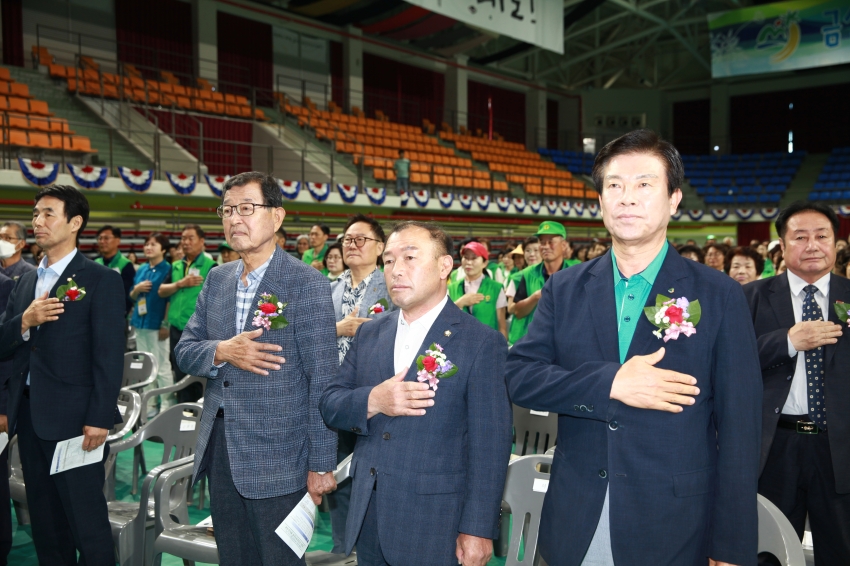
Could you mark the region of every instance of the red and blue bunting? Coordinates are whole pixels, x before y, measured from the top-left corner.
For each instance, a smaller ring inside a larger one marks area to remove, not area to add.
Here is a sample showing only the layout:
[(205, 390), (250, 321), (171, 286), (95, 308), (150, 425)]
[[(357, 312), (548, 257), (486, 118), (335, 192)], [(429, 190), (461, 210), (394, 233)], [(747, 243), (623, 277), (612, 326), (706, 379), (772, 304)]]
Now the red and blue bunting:
[(539, 214), (539, 213), (541, 209), (542, 203), (543, 202), (538, 199), (532, 199), (528, 201), (528, 204), (531, 210), (534, 214)]
[(189, 195), (195, 190), (196, 184), (196, 175), (188, 175), (182, 172), (177, 174), (166, 172), (166, 177), (169, 183), (178, 194), (185, 195)]
[(429, 191), (425, 190), (418, 190), (412, 192), (414, 200), (420, 207), (424, 207), (428, 204), (430, 197)]
[(438, 199), (443, 208), (450, 208), (454, 200), (454, 193), (449, 192), (445, 191), (439, 191), (438, 194)]
[(583, 202), (574, 202), (573, 205), (573, 209), (577, 214), (579, 216), (583, 216), (585, 206)]
[(703, 216), (704, 214), (704, 210), (691, 209), (686, 212), (691, 220), (696, 221), (700, 220)]
[(677, 209), (677, 211), (670, 217), (675, 220), (680, 220), (683, 214), (683, 212), (681, 209)]
[(588, 203), (586, 208), (590, 215), (595, 218), (598, 215), (599, 211), (599, 206), (598, 202), (590, 202), (592, 203)]
[(517, 212), (523, 212), (526, 206), (526, 202), (524, 198), (514, 197), (512, 201), (514, 208)]
[(747, 220), (751, 218), (755, 213), (755, 209), (736, 209), (736, 213), (741, 220)]
[(728, 217), (729, 213), (729, 209), (711, 209), (711, 214), (714, 219), (720, 221), (724, 220)]
[(546, 201), (546, 205), (549, 213), (550, 215), (554, 215), (557, 212), (558, 208), (558, 202), (550, 199)]
[(402, 190), (399, 190), (400, 206), (407, 206), (409, 201), (409, 190), (400, 189)]
[(315, 200), (319, 202), (324, 202), (328, 197), (330, 193), (330, 188), (329, 184), (325, 183), (318, 183), (308, 182), (306, 183), (308, 191)]
[(212, 176), (208, 174), (205, 174), (206, 182), (212, 193), (217, 197), (221, 197), (223, 193), (223, 189), (225, 184), (231, 177), (230, 175), (221, 176), (221, 175), (216, 176)]
[(281, 179), (276, 179), (281, 191), (282, 196), (290, 200), (295, 200), (300, 192), (300, 182), (294, 181), (285, 181)]
[(560, 201), (558, 206), (561, 212), (564, 216), (568, 215), (571, 209), (571, 205), (570, 201)]
[(381, 205), (384, 203), (386, 196), (386, 190), (384, 187), (378, 188), (368, 187), (365, 191), (368, 198), (373, 204), (377, 205)]
[(769, 220), (775, 218), (779, 212), (779, 208), (765, 208), (761, 209), (761, 213), (762, 217)]
[(358, 193), (358, 187), (354, 186), (341, 184), (337, 184), (337, 188), (341, 198), (344, 202), (350, 204), (354, 202)]
[(129, 190), (136, 192), (145, 192), (150, 188), (153, 178), (153, 170), (144, 170), (132, 169), (125, 167), (118, 167), (119, 175)]
[(67, 169), (77, 185), (86, 189), (99, 189), (105, 184), (109, 171), (107, 167), (94, 166), (90, 165), (77, 165), (66, 163)]
[(500, 211), (505, 212), (509, 209), (510, 205), (510, 197), (501, 196), (496, 198), (496, 203)]
[(59, 171), (59, 163), (48, 164), (38, 161), (25, 158), (18, 158), (20, 169), (25, 180), (34, 185), (40, 187), (52, 184), (56, 181)]
[(472, 207), (473, 201), (474, 200), (472, 196), (468, 194), (462, 194), (458, 196), (458, 200), (460, 203), (463, 209), (468, 210)]
[(482, 195), (476, 195), (475, 200), (479, 207), (482, 211), (486, 211), (490, 205), (491, 199), (489, 194)]

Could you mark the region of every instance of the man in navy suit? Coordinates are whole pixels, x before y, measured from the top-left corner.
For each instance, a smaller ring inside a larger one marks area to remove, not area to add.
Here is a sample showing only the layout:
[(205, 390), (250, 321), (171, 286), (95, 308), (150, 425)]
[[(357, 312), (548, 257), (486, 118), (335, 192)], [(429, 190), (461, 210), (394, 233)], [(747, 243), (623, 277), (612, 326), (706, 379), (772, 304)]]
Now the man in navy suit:
[(757, 336), (764, 391), (759, 492), (773, 502), (788, 518), (802, 539), (808, 514), (813, 538), (816, 565), (850, 564), (850, 378), (850, 333), (839, 317), (835, 306), (850, 303), (850, 280), (832, 274), (836, 257), (835, 241), (840, 222), (831, 207), (817, 203), (795, 202), (779, 213), (776, 223), (787, 271), (781, 275), (745, 285), (744, 291), (750, 306)]
[[(90, 211), (86, 197), (74, 187), (57, 185), (39, 190), (35, 197), (33, 225), (36, 242), (46, 253), (38, 269), (20, 276), (0, 322), (0, 357), (14, 355), (9, 387), (7, 414), (9, 434), (17, 433), (35, 546), (40, 564), (68, 565), (80, 563), (89, 566), (115, 565), (114, 550), (103, 487), (105, 470), (102, 461), (50, 475), (50, 467), (57, 442), (83, 435), (82, 448), (90, 452), (103, 444), (116, 419), (116, 402), (122, 379), (124, 349), (124, 287), (119, 274), (86, 258), (76, 248), (77, 237), (85, 228)], [(77, 289), (60, 290), (73, 283)]]
[[(637, 130), (610, 142), (597, 156), (593, 170), (605, 224), (612, 237), (613, 249), (599, 258), (554, 274), (544, 287), (529, 333), (510, 350), (506, 377), (513, 402), (529, 409), (559, 413), (558, 441), (540, 528), (540, 553), (550, 565), (755, 565), (757, 554), (757, 483), (760, 428), (761, 385), (755, 336), (740, 286), (727, 276), (681, 257), (666, 241), (667, 226), (680, 201), (684, 167), (676, 149), (649, 130)], [(648, 317), (643, 308), (663, 307), (663, 315)]]
[[(364, 566), (403, 565), (432, 566), (484, 566), (492, 555), (492, 540), (498, 536), (499, 512), (511, 447), (511, 409), (503, 376), (507, 347), (504, 337), (447, 301), (447, 282), (453, 266), (451, 238), (438, 226), (416, 222), (407, 222), (397, 225), (389, 235), (383, 255), (387, 285), (393, 302), (401, 309), (361, 326), (338, 374), (321, 397), (320, 408), (327, 425), (358, 434), (350, 469), (353, 482), (346, 532), (346, 554), (357, 544), (357, 562)], [(423, 356), (423, 368), (416, 363)]]

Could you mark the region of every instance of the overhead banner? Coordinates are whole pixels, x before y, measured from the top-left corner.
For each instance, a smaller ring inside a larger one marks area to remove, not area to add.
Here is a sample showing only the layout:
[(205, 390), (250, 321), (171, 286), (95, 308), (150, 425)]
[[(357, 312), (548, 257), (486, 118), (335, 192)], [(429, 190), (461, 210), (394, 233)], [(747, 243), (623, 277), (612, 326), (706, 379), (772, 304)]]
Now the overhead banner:
[(850, 62), (850, 6), (846, 0), (797, 0), (756, 6), (744, 9), (708, 14), (712, 61), (712, 77), (717, 78), (834, 65)]
[(560, 54), (564, 53), (563, 38), (563, 0), (407, 0), (407, 2), (476, 27), (520, 40)]

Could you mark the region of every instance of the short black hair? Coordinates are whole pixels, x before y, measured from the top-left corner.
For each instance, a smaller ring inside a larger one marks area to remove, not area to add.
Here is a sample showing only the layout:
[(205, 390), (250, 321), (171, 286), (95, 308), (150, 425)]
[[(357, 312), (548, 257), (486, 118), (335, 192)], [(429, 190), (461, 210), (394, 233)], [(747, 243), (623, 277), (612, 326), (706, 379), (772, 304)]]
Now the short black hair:
[(322, 232), (327, 236), (330, 236), (330, 229), (327, 225), (323, 224), (315, 224), (313, 225), (319, 227)]
[(783, 240), (787, 229), (787, 225), (790, 218), (797, 214), (809, 211), (819, 213), (827, 217), (833, 228), (834, 238), (838, 238), (839, 227), (840, 225), (838, 217), (832, 208), (826, 205), (820, 203), (808, 201), (796, 201), (780, 211), (775, 224), (779, 238)]
[(618, 156), (642, 153), (648, 153), (658, 158), (664, 163), (667, 177), (668, 195), (672, 195), (676, 189), (680, 189), (684, 180), (684, 166), (680, 154), (673, 145), (663, 139), (654, 131), (647, 129), (639, 129), (628, 133), (606, 144), (596, 156), (592, 171), (592, 178), (597, 191), (602, 194), (604, 186), (604, 171), (611, 160)]
[(75, 216), (79, 216), (83, 219), (77, 236), (83, 233), (89, 219), (90, 209), (87, 199), (83, 193), (74, 187), (66, 185), (52, 185), (41, 189), (37, 192), (34, 198), (35, 205), (44, 197), (53, 197), (63, 202), (66, 220), (69, 223)]
[(199, 239), (205, 239), (205, 231), (197, 224), (191, 223), (184, 226), (183, 231), (188, 230), (195, 230), (196, 234)]
[(225, 183), (222, 189), (222, 203), (224, 202), (225, 196), (227, 191), (234, 187), (242, 187), (251, 183), (256, 183), (260, 186), (264, 205), (278, 208), (283, 206), (281, 189), (274, 177), (262, 172), (251, 171), (237, 174), (229, 178)]
[(765, 260), (757, 251), (751, 247), (747, 246), (740, 246), (730, 250), (725, 256), (724, 265), (724, 269), (727, 274), (729, 274), (732, 262), (735, 256), (740, 256), (752, 259), (754, 262), (757, 276), (760, 276), (764, 272)]
[(704, 264), (705, 262), (705, 255), (702, 249), (695, 245), (684, 245), (677, 249), (680, 255), (684, 256), (685, 254), (692, 253), (696, 255), (698, 259), (698, 262)]
[(110, 225), (106, 225), (102, 227), (97, 231), (97, 236), (100, 236), (102, 232), (110, 231), (113, 237), (121, 239), (122, 233), (120, 228), (114, 227)]
[(525, 249), (528, 245), (533, 244), (539, 244), (539, 238), (535, 235), (533, 235), (526, 238), (523, 243), (523, 251), (525, 251)]
[(326, 251), (325, 255), (322, 260), (323, 265), (326, 270), (328, 268), (327, 263), (327, 258), (331, 250), (338, 250), (342, 259), (343, 269), (344, 270), (349, 268), (345, 263), (344, 258), (343, 247), (340, 242), (335, 242), (334, 244), (330, 245)]
[(354, 224), (361, 222), (369, 225), (372, 231), (373, 235), (383, 243), (385, 243), (386, 239), (385, 233), (380, 223), (376, 220), (363, 214), (357, 214), (351, 217), (350, 217), (341, 234), (344, 235), (350, 227)]
[(170, 246), (170, 242), (168, 238), (163, 234), (159, 232), (155, 232), (146, 237), (145, 242), (152, 239), (159, 243), (164, 253), (168, 251)]
[(386, 239), (388, 240), (393, 234), (401, 232), (410, 228), (420, 228), (428, 231), (431, 240), (434, 244), (439, 256), (448, 255), (452, 255), (454, 247), (451, 236), (440, 226), (434, 223), (417, 221), (405, 221), (394, 224)]

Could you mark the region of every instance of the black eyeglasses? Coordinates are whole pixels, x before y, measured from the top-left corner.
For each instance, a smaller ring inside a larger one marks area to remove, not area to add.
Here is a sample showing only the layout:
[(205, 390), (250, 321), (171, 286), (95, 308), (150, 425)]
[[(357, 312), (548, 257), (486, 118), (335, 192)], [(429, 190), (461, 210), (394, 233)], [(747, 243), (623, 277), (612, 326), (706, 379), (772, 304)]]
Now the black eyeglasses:
[(352, 243), (358, 248), (362, 248), (367, 240), (379, 242), (381, 240), (361, 236), (360, 237), (350, 238), (344, 238), (342, 241), (343, 247), (350, 247)]
[(239, 216), (248, 216), (253, 215), (256, 207), (275, 208), (270, 205), (247, 203), (242, 203), (235, 206), (224, 205), (217, 208), (216, 211), (220, 218), (230, 218), (235, 210)]

